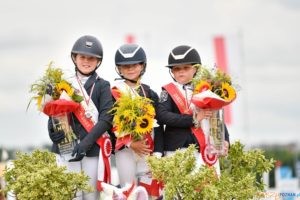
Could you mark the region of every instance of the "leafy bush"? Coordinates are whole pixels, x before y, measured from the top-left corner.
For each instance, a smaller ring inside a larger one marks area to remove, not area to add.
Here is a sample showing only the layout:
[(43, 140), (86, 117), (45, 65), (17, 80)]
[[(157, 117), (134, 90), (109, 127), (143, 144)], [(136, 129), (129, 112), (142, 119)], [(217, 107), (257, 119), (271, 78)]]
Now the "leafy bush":
[(214, 167), (203, 166), (197, 169), (195, 163), (194, 151), (196, 151), (195, 145), (191, 145), (186, 151), (177, 151), (173, 156), (169, 157), (157, 158), (153, 156), (148, 156), (147, 161), (152, 171), (153, 177), (164, 183), (164, 199), (169, 200), (178, 199), (176, 200), (187, 199), (208, 199), (212, 200), (227, 199), (250, 199), (261, 196), (264, 186), (261, 178), (263, 173), (271, 170), (274, 162), (273, 159), (268, 160), (265, 157), (262, 150), (254, 150), (244, 151), (244, 146), (240, 142), (236, 142), (232, 144), (227, 157), (220, 158), (221, 176), (217, 177)]
[(5, 192), (12, 191), (16, 196), (18, 200), (34, 200), (38, 199), (49, 200), (69, 200), (74, 198), (77, 191), (92, 191), (92, 188), (88, 184), (89, 177), (82, 172), (78, 173), (71, 172), (67, 172), (65, 166), (58, 166), (56, 163), (55, 154), (48, 151), (35, 150), (31, 155), (18, 152), (11, 168), (6, 168), (4, 174), (4, 179), (6, 183)]

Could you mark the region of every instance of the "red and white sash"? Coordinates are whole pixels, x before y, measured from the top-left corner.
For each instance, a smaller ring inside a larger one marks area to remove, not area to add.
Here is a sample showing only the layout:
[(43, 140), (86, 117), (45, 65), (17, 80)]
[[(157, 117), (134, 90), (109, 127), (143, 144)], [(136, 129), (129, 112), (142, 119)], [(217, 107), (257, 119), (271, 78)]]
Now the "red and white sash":
[[(110, 160), (109, 158), (111, 154), (112, 146), (108, 133), (103, 133), (101, 137), (97, 139), (96, 143), (98, 144), (100, 148), (99, 152), (98, 167), (98, 174), (97, 189), (102, 192), (101, 182), (110, 183), (111, 181), (111, 177)], [(74, 113), (76, 117), (84, 128), (89, 133), (98, 121), (98, 116), (99, 114), (97, 109), (92, 99), (89, 99), (89, 104), (88, 104), (84, 101), (81, 102), (79, 107)], [(79, 95), (83, 96), (88, 97), (88, 95), (85, 89), (81, 86), (76, 77), (74, 77), (73, 81), (72, 79), (72, 84), (74, 88), (78, 89), (79, 93)], [(89, 118), (86, 117), (86, 111), (89, 111), (91, 117)]]
[[(195, 136), (200, 146), (200, 152), (202, 156), (202, 160), (209, 166), (211, 166), (215, 164), (217, 160), (217, 156), (215, 155), (208, 154), (207, 149), (205, 134), (203, 132), (201, 128), (191, 127), (191, 130), (192, 132)], [(193, 113), (193, 111), (189, 108), (187, 111), (185, 108), (187, 104), (186, 105), (186, 100), (180, 91), (173, 83), (170, 83), (162, 87), (169, 93), (169, 94), (177, 106), (181, 114), (188, 114), (192, 115)]]

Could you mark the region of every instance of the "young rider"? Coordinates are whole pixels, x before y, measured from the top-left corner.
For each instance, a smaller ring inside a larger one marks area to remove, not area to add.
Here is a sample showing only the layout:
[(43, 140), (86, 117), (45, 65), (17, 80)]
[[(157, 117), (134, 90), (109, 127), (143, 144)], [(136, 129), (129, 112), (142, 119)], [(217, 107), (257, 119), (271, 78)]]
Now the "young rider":
[[(162, 145), (156, 142), (156, 140), (161, 141), (162, 135), (162, 131), (161, 127), (154, 127), (150, 137), (136, 141), (130, 141), (119, 148), (115, 150), (116, 164), (119, 176), (120, 185), (131, 184), (134, 182), (145, 187), (150, 196), (158, 196), (157, 191), (154, 191), (152, 180), (149, 176), (149, 170), (145, 161), (145, 156), (153, 152), (151, 148), (154, 144), (154, 154), (162, 156)], [(137, 95), (146, 97), (152, 100), (154, 107), (156, 107), (158, 102), (158, 96), (148, 85), (141, 83), (140, 79), (141, 79), (146, 70), (147, 61), (145, 52), (141, 46), (134, 44), (124, 44), (116, 51), (115, 58), (116, 70), (122, 80), (116, 83), (112, 90), (113, 95), (117, 100), (119, 92), (128, 92), (132, 95)]]
[[(162, 90), (160, 98), (160, 102), (157, 108), (157, 117), (160, 122), (165, 125), (165, 129), (163, 139), (164, 152), (166, 156), (173, 154), (175, 150), (187, 148), (189, 145), (194, 144), (202, 151), (196, 155), (197, 165), (199, 166), (204, 163), (211, 165), (216, 161), (215, 157), (210, 157), (204, 153), (205, 141), (203, 133), (200, 128), (195, 128), (194, 124), (196, 121), (196, 124), (204, 118), (208, 118), (212, 116), (212, 110), (207, 109), (197, 112), (193, 117), (192, 105), (191, 100), (193, 92), (193, 88), (191, 82), (197, 71), (198, 67), (201, 63), (200, 57), (196, 49), (186, 45), (176, 46), (170, 53), (167, 66), (174, 81), (162, 87)], [(225, 126), (225, 151), (228, 151), (229, 141), (229, 134)]]
[(75, 73), (71, 80), (72, 84), (84, 99), (80, 104), (83, 108), (82, 115), (77, 113), (72, 113), (71, 118), (71, 125), (74, 132), (80, 142), (75, 146), (72, 154), (73, 158), (69, 160), (64, 159), (60, 155), (58, 144), (65, 138), (65, 134), (62, 132), (56, 132), (50, 119), (48, 125), (49, 135), (53, 143), (52, 151), (56, 153), (59, 164), (67, 166), (68, 170), (77, 172), (84, 171), (90, 178), (89, 182), (91, 186), (94, 186), (95, 191), (90, 193), (83, 193), (81, 197), (80, 193), (78, 199), (92, 200), (99, 199), (99, 193), (96, 189), (97, 180), (103, 181), (103, 174), (99, 174), (105, 166), (108, 167), (107, 158), (103, 158), (103, 150), (100, 145), (99, 141), (107, 141), (105, 132), (111, 129), (112, 116), (108, 112), (112, 107), (113, 101), (109, 82), (100, 77), (96, 72), (97, 69), (101, 64), (103, 57), (103, 49), (99, 40), (95, 37), (88, 35), (86, 35), (81, 37), (75, 42), (71, 51), (71, 57), (75, 67)]

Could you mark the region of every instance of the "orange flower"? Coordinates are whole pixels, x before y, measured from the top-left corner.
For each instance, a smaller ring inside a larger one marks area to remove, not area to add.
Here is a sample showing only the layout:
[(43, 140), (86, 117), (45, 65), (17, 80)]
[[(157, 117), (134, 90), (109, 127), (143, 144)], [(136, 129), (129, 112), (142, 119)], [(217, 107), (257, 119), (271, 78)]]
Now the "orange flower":
[(211, 84), (206, 81), (201, 81), (195, 86), (194, 90), (194, 94), (200, 93), (207, 90), (211, 90)]

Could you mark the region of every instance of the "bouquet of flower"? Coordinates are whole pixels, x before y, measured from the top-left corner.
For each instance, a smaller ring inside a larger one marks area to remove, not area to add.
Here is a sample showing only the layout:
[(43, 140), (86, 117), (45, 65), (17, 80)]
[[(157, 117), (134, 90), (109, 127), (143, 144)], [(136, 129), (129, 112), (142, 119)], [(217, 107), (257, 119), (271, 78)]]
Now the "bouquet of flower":
[(55, 114), (53, 113), (44, 112), (45, 107), (49, 102), (61, 99), (68, 100), (68, 101), (80, 103), (83, 99), (83, 97), (77, 94), (75, 90), (72, 86), (67, 80), (63, 78), (63, 73), (61, 69), (59, 68), (54, 68), (53, 66), (53, 62), (50, 62), (44, 76), (31, 85), (30, 92), (34, 94), (29, 103), (27, 108), (28, 108), (32, 100), (36, 100), (38, 109), (48, 115)]
[(220, 109), (224, 106), (229, 104), (235, 100), (236, 96), (236, 91), (232, 84), (231, 77), (219, 69), (214, 68), (212, 69), (199, 65), (199, 69), (198, 69), (197, 73), (193, 79), (192, 82), (194, 86), (194, 93), (192, 101), (197, 107), (205, 109), (205, 108), (216, 109)]
[(53, 62), (50, 62), (44, 76), (31, 85), (30, 92), (34, 94), (29, 103), (27, 108), (28, 108), (32, 100), (36, 100), (38, 109), (40, 111), (51, 117), (53, 125), (55, 131), (63, 131), (65, 134), (65, 138), (59, 145), (61, 155), (62, 154), (68, 154), (72, 152), (73, 148), (76, 143), (76, 137), (70, 125), (70, 116), (68, 113), (75, 111), (80, 105), (79, 103), (83, 100), (83, 97), (79, 95), (70, 82), (63, 78), (63, 73), (61, 69), (53, 67)]
[(211, 118), (202, 120), (201, 125), (196, 124), (201, 127), (203, 131), (206, 135), (207, 141), (207, 150), (209, 154), (217, 154), (219, 155), (224, 153), (223, 145), (225, 138), (224, 112), (222, 108), (227, 105), (234, 101), (236, 97), (236, 91), (232, 84), (231, 77), (217, 68), (210, 69), (206, 67), (199, 65), (197, 73), (192, 81), (194, 88), (194, 93), (191, 101), (192, 101), (195, 106), (195, 112), (198, 112), (199, 109), (209, 109), (213, 110), (213, 114)]
[(138, 140), (143, 138), (145, 134), (152, 132), (153, 125), (155, 122), (155, 110), (151, 102), (151, 100), (145, 97), (132, 95), (129, 93), (121, 93), (120, 97), (116, 101), (112, 110), (111, 111), (114, 115), (113, 121), (114, 127), (114, 131), (117, 138), (127, 138), (135, 140)]

